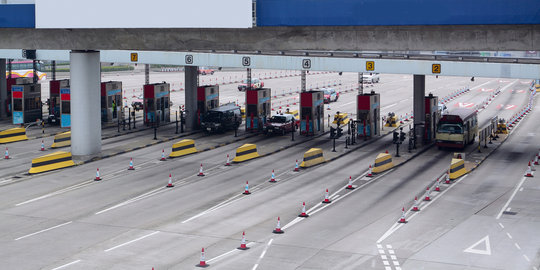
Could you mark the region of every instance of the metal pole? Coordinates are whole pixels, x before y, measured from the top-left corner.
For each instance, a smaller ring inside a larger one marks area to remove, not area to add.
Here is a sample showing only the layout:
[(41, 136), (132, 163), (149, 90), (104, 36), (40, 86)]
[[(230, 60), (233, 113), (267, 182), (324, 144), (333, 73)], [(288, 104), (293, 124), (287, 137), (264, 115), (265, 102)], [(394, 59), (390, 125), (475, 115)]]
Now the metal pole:
[(295, 121), (293, 117), (293, 121), (291, 131), (291, 137), (292, 135), (291, 141), (294, 141), (295, 125)]
[(175, 120), (176, 126), (175, 134), (178, 134), (178, 112), (175, 112), (176, 122)]
[(131, 108), (128, 108), (128, 127), (130, 131), (131, 129)]
[(145, 64), (145, 84), (147, 85), (149, 84), (149, 80), (150, 66), (149, 64)]
[(155, 120), (155, 116), (152, 117), (154, 129), (154, 140), (157, 140), (157, 125)]
[(180, 116), (180, 123), (181, 121), (180, 125), (181, 133), (184, 133), (184, 113), (185, 112), (181, 111)]
[(396, 143), (396, 157), (400, 157), (399, 152), (399, 144), (401, 143), (398, 143), (400, 142)]
[(56, 61), (52, 61), (51, 72), (52, 70), (52, 80), (56, 80)]
[(361, 72), (359, 73), (358, 74), (358, 94), (361, 95), (363, 94), (363, 73)]
[(335, 142), (336, 140), (334, 136), (333, 141), (333, 148), (332, 152), (336, 152), (335, 147)]

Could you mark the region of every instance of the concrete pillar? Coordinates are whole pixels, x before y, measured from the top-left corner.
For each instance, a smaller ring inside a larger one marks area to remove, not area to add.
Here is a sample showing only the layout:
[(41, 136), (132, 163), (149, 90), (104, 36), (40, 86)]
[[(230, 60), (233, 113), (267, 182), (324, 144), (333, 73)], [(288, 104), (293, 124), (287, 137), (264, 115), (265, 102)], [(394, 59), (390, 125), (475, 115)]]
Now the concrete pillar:
[(414, 75), (413, 80), (414, 90), (413, 98), (414, 126), (416, 131), (417, 141), (417, 145), (418, 143), (422, 144), (423, 142), (424, 129), (425, 119), (425, 107), (424, 103), (425, 91), (425, 75)]
[(91, 155), (101, 153), (101, 114), (100, 110), (101, 106), (100, 67), (100, 53), (97, 51), (72, 51), (70, 54), (70, 72), (71, 76), (70, 80), (71, 92), (71, 147), (73, 155)]
[(149, 64), (145, 64), (145, 84), (148, 85), (150, 81), (150, 66)]
[(198, 75), (198, 66), (185, 66), (185, 105), (186, 113), (185, 117), (186, 121), (186, 126), (187, 130), (194, 130), (196, 126), (197, 122), (197, 97)]
[(0, 59), (0, 119), (3, 119), (7, 117), (6, 114), (6, 105), (7, 95), (6, 74), (6, 59)]

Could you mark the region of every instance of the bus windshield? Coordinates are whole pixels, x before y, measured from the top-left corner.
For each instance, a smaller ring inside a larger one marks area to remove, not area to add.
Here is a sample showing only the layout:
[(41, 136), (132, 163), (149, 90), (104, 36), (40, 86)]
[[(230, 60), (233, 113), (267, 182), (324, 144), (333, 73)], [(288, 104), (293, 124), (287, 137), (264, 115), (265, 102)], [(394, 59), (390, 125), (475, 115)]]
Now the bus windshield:
[(443, 133), (457, 134), (461, 134), (463, 133), (463, 129), (461, 125), (457, 124), (441, 124), (438, 128), (438, 132)]

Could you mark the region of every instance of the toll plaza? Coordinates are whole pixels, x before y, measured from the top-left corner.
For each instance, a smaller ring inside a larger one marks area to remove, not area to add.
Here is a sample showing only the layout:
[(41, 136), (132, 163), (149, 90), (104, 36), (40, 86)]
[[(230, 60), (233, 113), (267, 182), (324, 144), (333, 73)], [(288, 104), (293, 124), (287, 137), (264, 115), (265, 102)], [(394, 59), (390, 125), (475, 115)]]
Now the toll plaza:
[(39, 119), (42, 119), (41, 87), (41, 84), (28, 83), (30, 84), (12, 85), (11, 88), (12, 98), (13, 112), (12, 116), (13, 124), (19, 124), (30, 123), (34, 122)]
[(68, 78), (64, 80), (54, 80), (50, 81), (50, 86), (49, 109), (49, 124), (59, 124), (63, 127), (70, 127), (71, 121), (70, 98), (71, 100), (70, 89), (70, 82)]
[(267, 88), (263, 88), (259, 89), (250, 89), (246, 90), (246, 109), (245, 113), (246, 123), (246, 130), (252, 131), (261, 130), (266, 122), (267, 118), (271, 117), (271, 89)]
[(107, 82), (101, 82), (101, 118), (103, 123), (112, 123), (118, 121), (121, 114), (119, 111), (123, 110), (122, 102), (122, 82), (118, 81), (111, 81)]
[(380, 94), (376, 93), (373, 90), (371, 93), (357, 94), (357, 118), (356, 123), (357, 133), (359, 138), (372, 138), (376, 136), (380, 135)]
[(161, 122), (170, 122), (170, 84), (164, 82), (162, 83), (148, 84), (143, 86), (143, 92), (144, 116), (144, 120), (145, 124), (150, 125), (150, 124), (158, 121)]
[(300, 134), (308, 136), (317, 134), (324, 131), (324, 96), (323, 91), (307, 91), (300, 93)]
[(202, 86), (197, 87), (197, 127), (200, 128), (201, 120), (201, 116), (205, 114), (208, 111), (214, 108), (219, 107), (219, 85), (208, 85)]
[(32, 79), (30, 78), (24, 77), (20, 77), (18, 78), (7, 78), (6, 81), (7, 98), (5, 102), (6, 108), (5, 106), (6, 111), (6, 115), (9, 117), (12, 116), (12, 107), (11, 90), (13, 85), (19, 85), (32, 83)]
[(441, 112), (439, 111), (438, 104), (438, 97), (430, 93), (428, 96), (425, 96), (425, 126), (423, 140), (424, 138), (424, 143), (430, 143), (435, 139), (435, 135), (438, 122), (441, 116)]

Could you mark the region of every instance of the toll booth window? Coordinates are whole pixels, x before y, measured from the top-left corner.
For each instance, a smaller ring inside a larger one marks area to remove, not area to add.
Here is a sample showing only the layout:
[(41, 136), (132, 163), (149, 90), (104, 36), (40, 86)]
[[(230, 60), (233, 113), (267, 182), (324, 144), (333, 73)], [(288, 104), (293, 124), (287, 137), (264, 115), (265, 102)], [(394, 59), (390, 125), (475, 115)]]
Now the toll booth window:
[(108, 96), (107, 99), (108, 106), (106, 107), (111, 108), (112, 108), (112, 100), (113, 102), (112, 96)]
[(40, 108), (39, 103), (39, 98), (28, 98), (26, 99), (25, 100), (25, 110), (35, 110)]
[(246, 112), (248, 115), (252, 113), (255, 114), (257, 114), (257, 105), (251, 104), (253, 105), (247, 105), (247, 110)]
[(14, 102), (13, 106), (13, 110), (16, 111), (21, 111), (23, 110), (22, 105), (22, 99), (14, 99), (13, 104)]
[(156, 110), (154, 108), (154, 103), (153, 101), (155, 100), (151, 99), (147, 99), (146, 103), (146, 107), (148, 111), (152, 111)]
[(303, 119), (306, 119), (307, 116), (310, 116), (311, 119), (311, 108), (307, 107), (305, 107), (303, 108), (302, 109), (301, 115), (303, 116)]
[(70, 114), (70, 102), (68, 101), (62, 101), (62, 114)]
[(170, 103), (170, 99), (168, 102), (164, 102), (165, 104), (165, 108), (169, 108)]
[(102, 109), (106, 108), (106, 97), (101, 97), (101, 107)]

